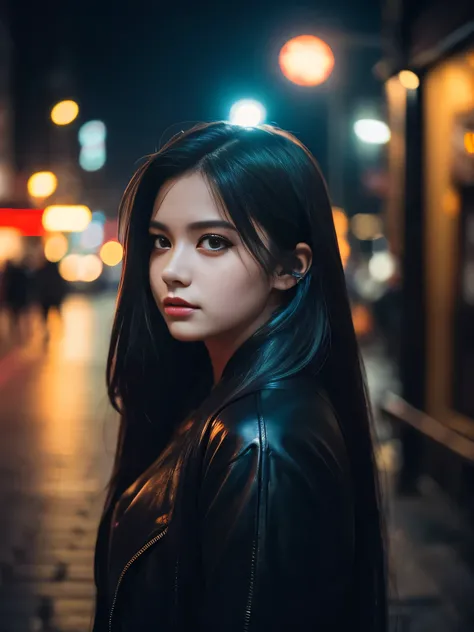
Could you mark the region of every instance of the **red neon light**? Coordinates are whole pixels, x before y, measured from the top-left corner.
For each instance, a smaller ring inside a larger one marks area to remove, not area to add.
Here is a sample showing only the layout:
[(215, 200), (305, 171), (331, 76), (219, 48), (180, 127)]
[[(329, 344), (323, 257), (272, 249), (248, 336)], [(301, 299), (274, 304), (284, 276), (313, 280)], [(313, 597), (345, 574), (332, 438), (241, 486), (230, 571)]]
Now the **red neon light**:
[(17, 229), (23, 236), (41, 236), (45, 233), (42, 222), (43, 209), (26, 209), (4, 208), (0, 208), (0, 227), (4, 227)]

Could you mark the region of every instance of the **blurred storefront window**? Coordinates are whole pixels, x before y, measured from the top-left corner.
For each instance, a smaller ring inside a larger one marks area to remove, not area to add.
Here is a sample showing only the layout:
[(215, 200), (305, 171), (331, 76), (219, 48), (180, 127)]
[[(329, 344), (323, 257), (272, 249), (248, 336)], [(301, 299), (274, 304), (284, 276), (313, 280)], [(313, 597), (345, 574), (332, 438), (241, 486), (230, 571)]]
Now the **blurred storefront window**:
[(472, 276), (474, 261), (474, 207), (474, 151), (468, 142), (474, 135), (474, 69), (470, 62), (470, 50), (443, 61), (426, 74), (424, 85), (425, 180), (424, 184), (426, 264), (427, 350), (427, 412), (437, 419), (443, 420), (462, 433), (474, 437), (474, 329), (474, 303), (472, 299)]

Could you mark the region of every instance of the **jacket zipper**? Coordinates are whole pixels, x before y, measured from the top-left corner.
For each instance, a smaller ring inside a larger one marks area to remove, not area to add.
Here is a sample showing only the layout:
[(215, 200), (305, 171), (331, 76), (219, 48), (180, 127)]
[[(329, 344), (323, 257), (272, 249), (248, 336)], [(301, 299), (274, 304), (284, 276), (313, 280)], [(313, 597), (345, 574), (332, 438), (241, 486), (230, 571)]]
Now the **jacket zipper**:
[(244, 632), (248, 631), (250, 621), (252, 605), (254, 588), (255, 572), (256, 550), (256, 542), (254, 541), (252, 552), (251, 566), (251, 570), (247, 607), (245, 612), (244, 623)]
[(175, 607), (177, 607), (178, 601), (178, 583), (179, 563), (179, 557), (178, 557), (175, 568), (175, 579), (174, 583), (175, 603)]
[(127, 563), (123, 569), (119, 577), (116, 587), (112, 604), (109, 617), (109, 632), (113, 631), (112, 630), (112, 623), (113, 615), (117, 600), (118, 592), (120, 586), (124, 576), (130, 567), (136, 560), (140, 556), (153, 545), (157, 542), (167, 533), (168, 527), (167, 527), (151, 540), (144, 545)]

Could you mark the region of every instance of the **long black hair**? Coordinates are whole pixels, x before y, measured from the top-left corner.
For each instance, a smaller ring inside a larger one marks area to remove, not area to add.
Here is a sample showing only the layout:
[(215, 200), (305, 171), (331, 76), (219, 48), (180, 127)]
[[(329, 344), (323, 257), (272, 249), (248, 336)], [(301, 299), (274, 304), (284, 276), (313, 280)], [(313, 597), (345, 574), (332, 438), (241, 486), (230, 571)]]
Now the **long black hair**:
[[(116, 499), (159, 456), (177, 425), (205, 401), (213, 387), (212, 367), (204, 342), (183, 342), (173, 339), (156, 305), (150, 289), (149, 266), (152, 244), (148, 231), (154, 201), (164, 182), (196, 171), (206, 179), (220, 208), (236, 227), (246, 247), (269, 276), (278, 264), (293, 270), (292, 252), (298, 242), (309, 243), (313, 253), (311, 268), (302, 281), (288, 292), (284, 304), (254, 336), (267, 339), (265, 357), (260, 357), (236, 380), (235, 391), (261, 381), (289, 376), (305, 369), (323, 384), (340, 423), (351, 464), (355, 497), (355, 566), (358, 588), (358, 609), (366, 614), (353, 624), (366, 632), (386, 630), (386, 594), (383, 520), (372, 438), (371, 409), (351, 314), (329, 197), (317, 163), (307, 148), (292, 135), (269, 125), (247, 128), (222, 122), (200, 125), (177, 135), (144, 162), (128, 185), (121, 204), (119, 229), (124, 248), (124, 263), (108, 357), (107, 380), (109, 399), (121, 416), (117, 450), (104, 513), (110, 512)], [(268, 237), (270, 245), (264, 245), (255, 226), (260, 226)], [(104, 545), (99, 530), (96, 559)]]

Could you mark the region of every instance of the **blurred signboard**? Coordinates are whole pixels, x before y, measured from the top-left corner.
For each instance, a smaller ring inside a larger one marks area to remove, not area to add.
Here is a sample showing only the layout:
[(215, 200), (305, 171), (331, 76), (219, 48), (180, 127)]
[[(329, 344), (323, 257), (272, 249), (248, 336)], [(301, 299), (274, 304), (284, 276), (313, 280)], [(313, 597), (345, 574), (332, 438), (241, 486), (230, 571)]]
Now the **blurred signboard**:
[(5, 228), (13, 228), (19, 231), (24, 236), (42, 236), (44, 233), (42, 222), (43, 209), (31, 209), (23, 208), (19, 209), (15, 208), (0, 208), (0, 227)]

